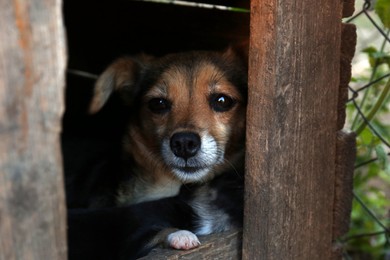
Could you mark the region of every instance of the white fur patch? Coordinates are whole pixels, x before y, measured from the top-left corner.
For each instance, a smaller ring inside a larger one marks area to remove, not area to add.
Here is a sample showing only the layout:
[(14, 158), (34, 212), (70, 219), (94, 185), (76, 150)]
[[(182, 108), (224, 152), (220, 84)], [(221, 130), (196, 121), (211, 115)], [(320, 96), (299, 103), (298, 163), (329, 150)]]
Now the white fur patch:
[(190, 204), (192, 208), (198, 217), (196, 220), (196, 225), (195, 234), (200, 235), (209, 235), (207, 234), (222, 232), (230, 230), (233, 227), (229, 215), (216, 205), (217, 195), (218, 191), (210, 188), (206, 185), (198, 189), (198, 190)]
[(199, 221), (202, 222), (197, 225), (199, 225), (199, 229), (196, 232), (196, 234), (201, 235), (207, 235), (212, 233), (213, 231), (212, 221), (204, 220), (203, 219)]
[[(201, 136), (201, 145), (200, 149), (196, 155), (186, 160), (182, 158), (178, 157), (171, 151), (170, 146), (170, 142), (168, 138), (163, 141), (162, 146), (162, 155), (166, 164), (171, 168), (176, 177), (185, 183), (194, 182), (198, 182), (203, 180), (207, 178), (209, 174), (216, 165), (222, 163), (224, 160), (224, 147), (219, 147), (217, 142), (212, 136), (207, 133), (203, 133)], [(186, 171), (186, 168), (191, 168), (194, 170), (190, 172)]]
[(197, 247), (201, 244), (199, 240), (196, 235), (189, 231), (185, 230), (180, 230), (175, 232), (168, 235), (167, 240), (168, 245), (172, 247), (172, 248), (179, 249), (187, 250), (192, 249)]

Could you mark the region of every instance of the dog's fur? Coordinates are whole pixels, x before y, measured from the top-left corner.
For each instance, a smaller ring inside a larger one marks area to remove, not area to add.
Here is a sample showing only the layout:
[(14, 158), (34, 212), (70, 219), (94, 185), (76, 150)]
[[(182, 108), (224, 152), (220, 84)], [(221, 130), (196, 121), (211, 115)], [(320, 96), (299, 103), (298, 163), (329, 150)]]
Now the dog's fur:
[[(132, 112), (124, 140), (124, 153), (125, 169), (131, 176), (130, 180), (122, 183), (117, 198), (117, 205), (126, 207), (117, 208), (110, 211), (96, 211), (85, 214), (77, 213), (70, 215), (70, 249), (77, 248), (77, 229), (87, 229), (91, 222), (102, 221), (99, 217), (92, 221), (90, 216), (105, 216), (109, 223), (113, 218), (118, 226), (127, 225), (125, 232), (110, 241), (117, 241), (118, 237), (123, 238), (120, 248), (121, 256), (131, 257), (143, 255), (155, 246), (164, 242), (177, 249), (190, 249), (199, 245), (199, 241), (193, 233), (201, 235), (225, 231), (242, 224), (243, 165), (247, 77), (245, 64), (230, 49), (224, 53), (210, 52), (193, 52), (169, 55), (161, 58), (154, 58), (146, 56), (121, 58), (110, 65), (97, 81), (90, 111), (94, 113), (100, 110), (114, 92), (118, 92)], [(106, 227), (101, 222), (98, 227)]]
[[(123, 186), (117, 200), (121, 206), (176, 195), (183, 183), (206, 182), (225, 170), (236, 166), (237, 161), (242, 159), (245, 118), (245, 82), (244, 70), (233, 52), (229, 49), (224, 54), (199, 52), (169, 55), (159, 59), (144, 56), (137, 58), (123, 58), (116, 61), (101, 75), (96, 84), (94, 97), (91, 106), (91, 112), (96, 112), (102, 107), (113, 91), (121, 91), (133, 113), (124, 143), (125, 155), (132, 160), (129, 171), (134, 175), (131, 181)], [(176, 155), (172, 148), (172, 141), (180, 143), (184, 137), (184, 142), (199, 142), (199, 149), (194, 156), (182, 157)]]

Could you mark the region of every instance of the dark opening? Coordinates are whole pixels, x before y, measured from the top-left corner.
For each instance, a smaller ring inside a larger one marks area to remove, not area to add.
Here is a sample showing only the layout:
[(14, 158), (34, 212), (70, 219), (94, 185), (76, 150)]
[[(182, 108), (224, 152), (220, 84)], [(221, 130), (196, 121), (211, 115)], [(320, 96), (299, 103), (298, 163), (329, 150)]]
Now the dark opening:
[[(107, 200), (121, 178), (118, 168), (120, 158), (122, 134), (125, 128), (126, 117), (129, 112), (122, 108), (120, 103), (114, 95), (104, 109), (95, 115), (89, 115), (87, 111), (95, 79), (70, 73), (74, 70), (98, 75), (115, 59), (121, 56), (143, 53), (159, 56), (169, 53), (197, 50), (222, 50), (233, 45), (240, 45), (248, 41), (249, 33), (249, 13), (243, 12), (220, 10), (216, 8), (205, 8), (127, 0), (105, 1), (86, 0), (82, 1), (64, 0), (64, 16), (68, 47), (68, 69), (66, 85), (66, 109), (63, 120), (62, 146), (63, 150), (68, 208), (81, 208), (93, 204), (103, 197)], [(249, 9), (249, 1), (235, 0), (226, 1), (218, 0), (204, 1), (204, 3)], [(102, 203), (112, 204), (109, 200)]]

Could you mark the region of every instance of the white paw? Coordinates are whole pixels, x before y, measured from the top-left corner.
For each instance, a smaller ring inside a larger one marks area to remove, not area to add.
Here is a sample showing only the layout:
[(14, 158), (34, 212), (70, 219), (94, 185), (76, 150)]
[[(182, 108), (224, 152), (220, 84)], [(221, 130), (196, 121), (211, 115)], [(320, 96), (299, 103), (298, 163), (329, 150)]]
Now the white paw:
[(197, 247), (201, 244), (196, 235), (189, 231), (184, 230), (180, 230), (175, 232), (168, 235), (167, 240), (169, 246), (176, 249), (182, 249), (187, 250), (192, 249)]

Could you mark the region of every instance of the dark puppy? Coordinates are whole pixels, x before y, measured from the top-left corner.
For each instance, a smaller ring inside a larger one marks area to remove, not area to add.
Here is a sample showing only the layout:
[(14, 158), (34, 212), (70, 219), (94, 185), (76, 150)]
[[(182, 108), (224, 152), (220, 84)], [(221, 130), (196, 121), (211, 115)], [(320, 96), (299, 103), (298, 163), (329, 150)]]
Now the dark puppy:
[[(121, 241), (114, 246), (121, 255), (134, 257), (143, 254), (158, 244), (165, 242), (174, 248), (189, 249), (200, 245), (194, 233), (199, 235), (228, 230), (232, 227), (240, 225), (242, 216), (243, 166), (246, 94), (247, 79), (245, 67), (231, 50), (224, 53), (204, 52), (194, 52), (170, 55), (157, 59), (146, 57), (121, 59), (113, 63), (98, 79), (90, 112), (98, 112), (114, 91), (119, 91), (132, 112), (124, 145), (127, 172), (132, 176), (130, 181), (122, 183), (117, 199), (117, 205), (125, 206), (145, 202), (137, 205), (105, 211), (95, 211), (70, 214), (70, 248), (77, 248), (77, 237), (79, 232), (88, 228), (93, 223), (104, 229), (113, 218), (111, 232), (118, 229), (124, 231), (112, 236), (111, 241)], [(101, 239), (98, 235), (92, 239)]]
[[(197, 233), (197, 231), (206, 229), (211, 233), (226, 231), (233, 227), (240, 228), (242, 224), (243, 202), (243, 174), (234, 172), (227, 172), (209, 182), (206, 187), (199, 185), (183, 186), (180, 192), (177, 196), (142, 203), (125, 207), (120, 207), (100, 209), (72, 210), (68, 212), (68, 221), (69, 225), (68, 238), (69, 260), (83, 259), (136, 259), (145, 255), (156, 246), (171, 244), (173, 242), (168, 240), (170, 235), (185, 229), (184, 237), (173, 235), (176, 241), (185, 248), (187, 242), (190, 249), (198, 245), (191, 235), (185, 233), (190, 232)], [(203, 196), (198, 197), (199, 193)]]

